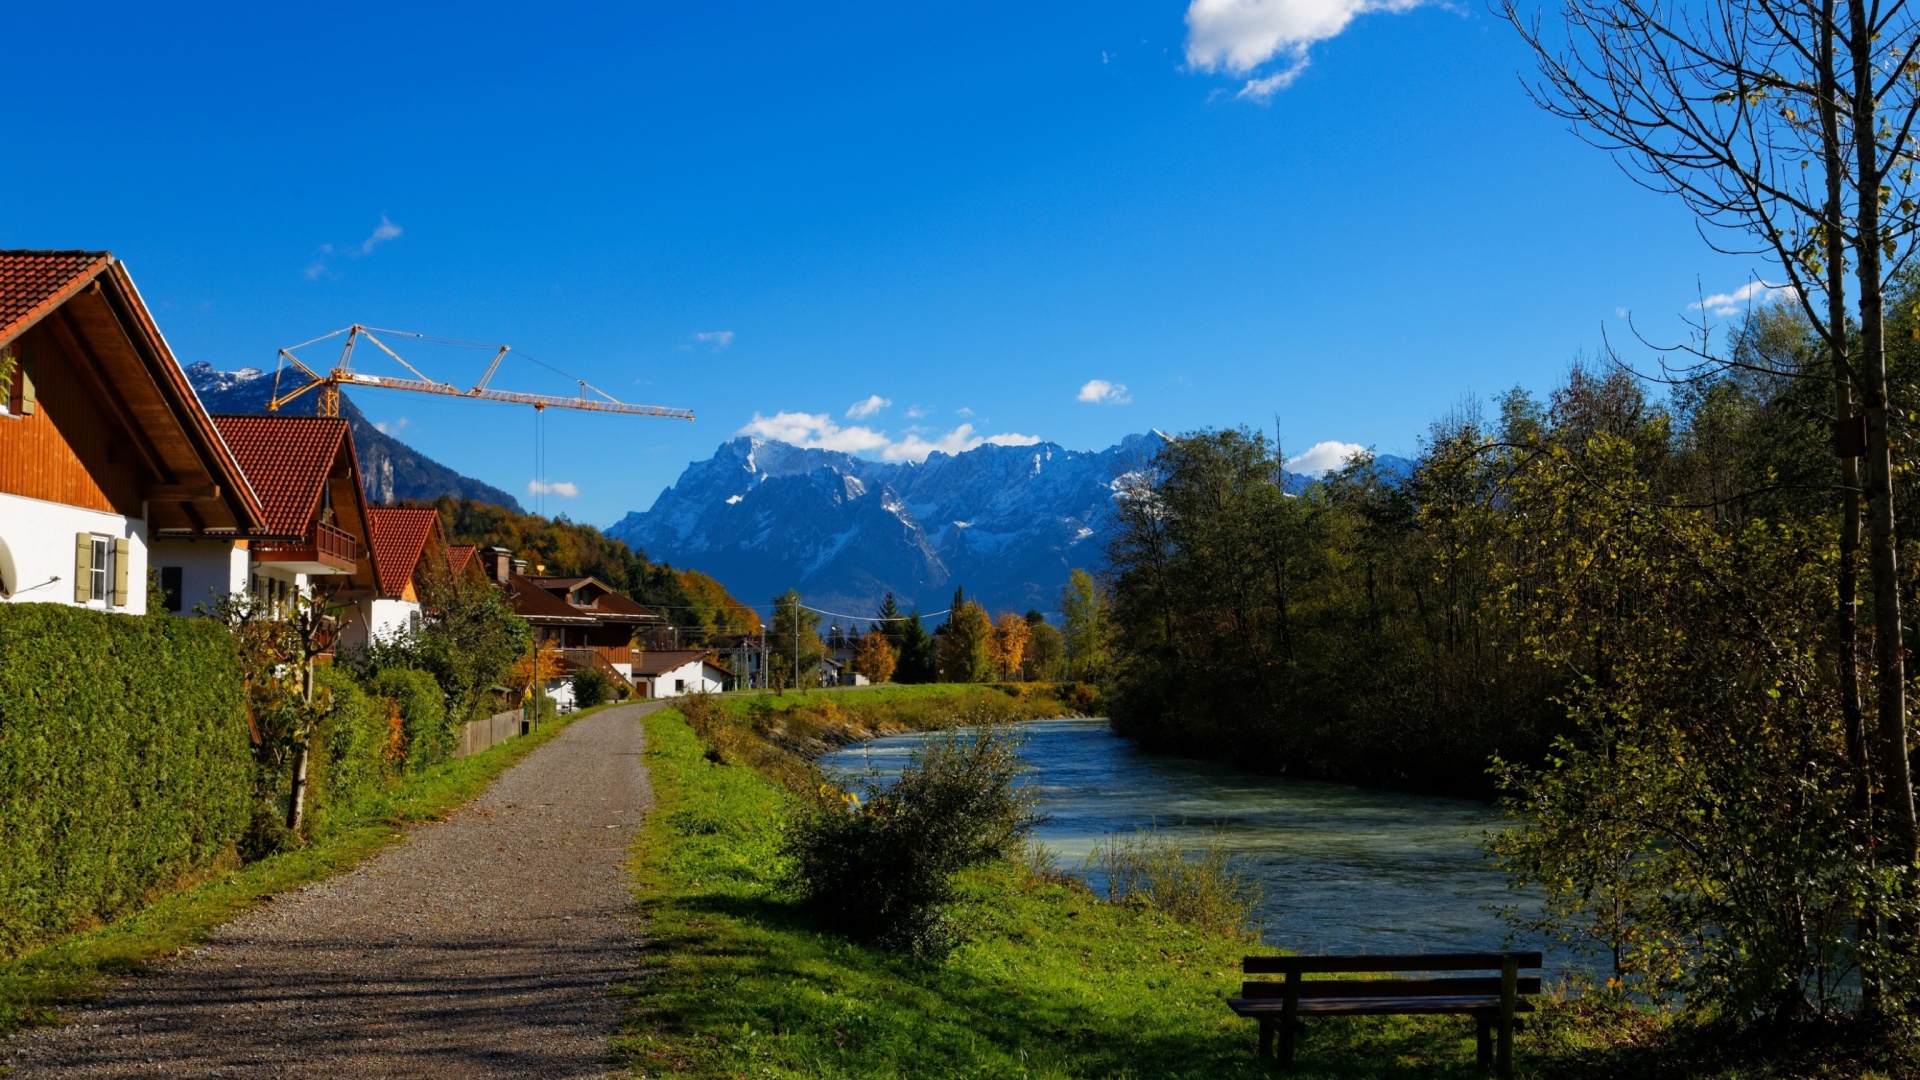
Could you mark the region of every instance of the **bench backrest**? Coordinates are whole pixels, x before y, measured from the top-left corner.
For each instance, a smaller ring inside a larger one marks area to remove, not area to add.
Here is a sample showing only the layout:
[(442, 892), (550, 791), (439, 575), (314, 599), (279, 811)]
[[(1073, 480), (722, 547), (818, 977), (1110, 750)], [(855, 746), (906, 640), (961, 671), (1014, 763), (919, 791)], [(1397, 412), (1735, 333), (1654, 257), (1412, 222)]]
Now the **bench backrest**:
[[(1465, 995), (1498, 995), (1504, 992), (1504, 973), (1510, 963), (1515, 970), (1514, 991), (1515, 995), (1538, 995), (1542, 990), (1539, 976), (1517, 977), (1518, 970), (1542, 968), (1544, 958), (1540, 952), (1316, 956), (1252, 956), (1242, 959), (1245, 974), (1278, 974), (1287, 977), (1285, 982), (1247, 981), (1242, 986), (1242, 998), (1285, 998), (1290, 988), (1297, 999), (1388, 997), (1439, 997)], [(1306, 974), (1362, 973), (1394, 973), (1492, 970), (1503, 974), (1490, 976), (1348, 980), (1306, 980)]]

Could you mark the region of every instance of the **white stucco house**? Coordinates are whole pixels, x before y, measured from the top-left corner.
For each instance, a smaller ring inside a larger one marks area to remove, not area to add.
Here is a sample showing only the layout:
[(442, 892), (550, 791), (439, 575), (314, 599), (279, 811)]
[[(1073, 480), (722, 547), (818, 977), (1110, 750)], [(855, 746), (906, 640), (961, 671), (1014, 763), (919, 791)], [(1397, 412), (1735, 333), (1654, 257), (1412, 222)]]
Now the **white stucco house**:
[(149, 569), (154, 572), (171, 608), (193, 580), (221, 580), (243, 556), (240, 545), (264, 525), (264, 510), (219, 432), (208, 418), (123, 266), (108, 252), (0, 250), (0, 602), (66, 604), (134, 614), (147, 612)]
[(641, 697), (672, 697), (701, 692), (717, 693), (726, 689), (733, 674), (718, 662), (710, 652), (695, 650), (645, 650), (638, 654), (634, 663), (632, 680)]

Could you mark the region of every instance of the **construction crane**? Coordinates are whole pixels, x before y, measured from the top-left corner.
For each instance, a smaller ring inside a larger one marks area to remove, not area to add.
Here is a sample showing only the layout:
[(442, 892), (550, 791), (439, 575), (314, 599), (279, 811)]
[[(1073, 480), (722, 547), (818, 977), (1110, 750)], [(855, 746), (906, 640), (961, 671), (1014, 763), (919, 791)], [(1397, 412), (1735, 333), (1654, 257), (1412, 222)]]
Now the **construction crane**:
[[(599, 395), (600, 401), (586, 396), (570, 397), (495, 390), (487, 386), (511, 348), (502, 344), (478, 382), (470, 390), (430, 379), (397, 354), (363, 325), (357, 324), (278, 351), (273, 396), (266, 407), (271, 412), (311, 391), (318, 390), (318, 415), (331, 418), (340, 416), (340, 388), (344, 385), (418, 392), (467, 399), (529, 405), (542, 412), (548, 407), (694, 420), (692, 410), (623, 403), (581, 379), (574, 379), (583, 390)], [(376, 376), (351, 369), (354, 348), (362, 338), (370, 342), (414, 375), (417, 379)], [(324, 376), (296, 357), (293, 351), (343, 335), (347, 335), (339, 359)], [(288, 364), (304, 374), (310, 381), (282, 395), (279, 381)], [(382, 329), (379, 333), (425, 339), (425, 335)]]

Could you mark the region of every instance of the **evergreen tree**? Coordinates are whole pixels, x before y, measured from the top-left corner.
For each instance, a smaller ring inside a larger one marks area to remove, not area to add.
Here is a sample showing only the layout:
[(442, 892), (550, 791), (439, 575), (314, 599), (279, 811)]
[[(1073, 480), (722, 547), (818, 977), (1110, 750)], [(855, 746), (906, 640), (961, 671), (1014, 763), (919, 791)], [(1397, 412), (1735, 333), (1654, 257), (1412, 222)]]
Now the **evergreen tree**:
[(815, 673), (825, 654), (825, 647), (818, 633), (820, 616), (803, 605), (797, 590), (791, 589), (775, 598), (772, 625), (767, 641), (770, 683), (774, 686), (806, 686), (808, 678)]
[(916, 606), (904, 622), (893, 624), (899, 627), (900, 643), (896, 650), (895, 681), (903, 683), (924, 683), (933, 681), (935, 677), (934, 651), (936, 642), (926, 631)]
[(889, 644), (897, 654), (901, 651), (903, 643), (902, 633), (904, 624), (893, 593), (888, 592), (885, 596), (878, 612), (876, 621), (871, 629), (881, 632), (888, 638)]

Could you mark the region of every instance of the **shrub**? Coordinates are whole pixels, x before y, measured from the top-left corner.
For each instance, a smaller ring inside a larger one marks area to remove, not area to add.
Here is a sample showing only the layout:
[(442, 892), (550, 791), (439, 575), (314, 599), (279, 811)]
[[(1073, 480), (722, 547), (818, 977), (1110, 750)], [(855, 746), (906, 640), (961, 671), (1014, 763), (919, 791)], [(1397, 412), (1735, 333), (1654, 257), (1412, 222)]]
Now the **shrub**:
[(0, 956), (10, 955), (62, 931), (131, 911), (150, 893), (229, 854), (248, 821), (251, 759), (240, 675), (231, 641), (223, 627), (211, 621), (114, 615), (50, 604), (0, 604)]
[(1208, 933), (1245, 936), (1254, 928), (1260, 895), (1256, 879), (1228, 850), (1222, 836), (1216, 833), (1198, 853), (1187, 853), (1171, 838), (1149, 830), (1128, 837), (1114, 836), (1096, 846), (1088, 862), (1105, 875), (1108, 900), (1147, 907)]
[(957, 873), (1020, 851), (1033, 823), (1030, 794), (1017, 781), (1023, 769), (1013, 734), (989, 724), (969, 731), (949, 730), (937, 733), (915, 750), (909, 764), (890, 786), (870, 778), (864, 800), (822, 783), (814, 800), (789, 823), (784, 848), (790, 859), (790, 883), (802, 901), (830, 930), (891, 950), (925, 956), (944, 956), (960, 939), (950, 917)]
[(389, 699), (368, 695), (349, 673), (330, 664), (316, 667), (316, 693), (330, 696), (331, 708), (315, 730), (309, 772), (309, 833), (323, 833), (353, 819), (366, 805), (389, 788), (395, 772), (387, 754), (391, 731)]
[(455, 731), (447, 712), (441, 688), (431, 674), (422, 670), (405, 668), (384, 668), (365, 681), (366, 689), (376, 696), (391, 700), (398, 708), (401, 720), (399, 757), (410, 772), (449, 759), (454, 745)]
[(611, 695), (611, 683), (605, 674), (596, 668), (586, 667), (577, 672), (571, 680), (575, 707), (584, 709), (598, 705), (608, 700)]

